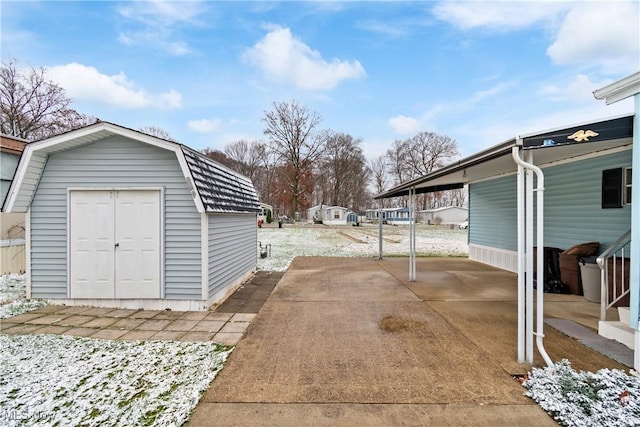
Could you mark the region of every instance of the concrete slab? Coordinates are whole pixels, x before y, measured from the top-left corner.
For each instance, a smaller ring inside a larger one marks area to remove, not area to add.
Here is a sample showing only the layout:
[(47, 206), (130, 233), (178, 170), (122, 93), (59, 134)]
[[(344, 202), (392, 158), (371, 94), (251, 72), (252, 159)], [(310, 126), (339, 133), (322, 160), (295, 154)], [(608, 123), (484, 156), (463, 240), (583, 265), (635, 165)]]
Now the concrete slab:
[(150, 319), (152, 320), (147, 320), (138, 326), (136, 329), (141, 330), (151, 330), (158, 331), (163, 330), (170, 322), (171, 324), (171, 320), (162, 320)]
[(220, 331), (220, 332), (225, 333), (238, 333), (242, 334), (246, 331), (250, 324), (249, 322), (229, 322), (224, 325)]
[(185, 313), (184, 311), (174, 311), (164, 310), (155, 315), (153, 318), (157, 320), (176, 320), (182, 317)]
[(67, 307), (62, 309), (62, 310), (57, 311), (56, 313), (61, 314), (76, 315), (84, 312), (90, 310), (90, 308), (89, 307), (81, 306), (70, 306), (72, 307)]
[(89, 316), (97, 316), (95, 317), (103, 316), (109, 313), (114, 311), (113, 308), (93, 307), (91, 307), (81, 313), (84, 315)]
[(44, 325), (50, 325), (59, 322), (68, 317), (67, 315), (49, 314), (42, 316), (38, 317), (25, 322), (29, 324)]
[(97, 318), (92, 316), (78, 315), (72, 315), (65, 318), (56, 324), (60, 326), (64, 326), (75, 327), (80, 326), (88, 322), (96, 319)]
[(378, 426), (383, 427), (399, 425), (406, 426), (483, 426), (508, 427), (514, 426), (529, 427), (547, 427), (557, 426), (556, 422), (548, 416), (536, 405), (491, 405), (437, 404), (424, 405), (406, 404), (359, 404), (353, 403), (331, 404), (305, 404), (287, 403), (283, 404), (265, 403), (212, 403), (202, 402), (192, 415), (186, 426), (194, 427), (211, 425), (213, 419), (216, 424), (227, 426), (246, 426), (250, 425), (273, 426), (299, 426), (303, 425), (324, 426)]
[(101, 329), (96, 332), (89, 337), (96, 338), (114, 340), (119, 338), (126, 334), (129, 330), (111, 329)]
[(121, 318), (127, 317), (138, 312), (140, 310), (132, 309), (115, 309), (104, 315), (108, 317)]
[(212, 339), (214, 342), (225, 345), (236, 345), (242, 339), (244, 335), (243, 333), (223, 332), (217, 332)]
[(346, 270), (336, 274), (336, 267), (332, 270), (307, 270), (301, 271), (289, 270), (274, 290), (269, 300), (306, 301), (393, 301), (419, 301), (418, 297), (390, 274), (378, 269), (365, 271), (358, 269), (354, 271)]
[(43, 317), (46, 314), (42, 313), (38, 313), (30, 312), (19, 315), (10, 317), (10, 318), (0, 320), (0, 326), (4, 324), (13, 324), (24, 323), (37, 318)]
[(202, 320), (207, 316), (208, 312), (204, 311), (200, 311), (202, 312), (186, 312), (178, 319), (183, 320), (195, 320), (197, 321)]
[(167, 331), (182, 331), (184, 332), (189, 331), (199, 322), (196, 320), (173, 320), (163, 329)]
[(29, 313), (36, 314), (48, 314), (55, 313), (68, 307), (61, 305), (49, 305), (38, 309), (31, 312)]
[(33, 333), (37, 333), (38, 330), (43, 328), (43, 325), (27, 324), (17, 324), (9, 328), (1, 330), (3, 334), (14, 335)]
[(164, 330), (156, 333), (150, 338), (153, 340), (178, 340), (186, 333), (183, 331), (164, 331)]
[(68, 326), (64, 326), (48, 325), (50, 326), (45, 326), (38, 329), (35, 332), (39, 334), (58, 334), (60, 335), (73, 328)]
[(117, 321), (119, 319), (112, 317), (98, 317), (93, 320), (89, 321), (82, 325), (85, 328), (104, 328), (108, 327)]
[(256, 314), (250, 313), (236, 313), (231, 317), (230, 321), (233, 322), (250, 322), (255, 318)]
[(136, 319), (150, 319), (154, 317), (160, 313), (162, 313), (162, 311), (158, 310), (141, 310), (137, 312), (130, 315), (129, 318)]
[(157, 331), (130, 330), (120, 337), (119, 338), (119, 339), (124, 340), (147, 340), (157, 333)]
[(232, 317), (233, 313), (212, 312), (208, 312), (207, 316), (203, 319), (209, 321), (220, 321), (225, 322), (229, 320)]
[(73, 328), (68, 330), (61, 335), (65, 335), (81, 337), (88, 337), (96, 333), (96, 329), (90, 328), (86, 328), (80, 327), (82, 328)]
[(204, 342), (211, 341), (215, 333), (205, 332), (186, 332), (180, 339), (180, 341), (199, 342)]
[(216, 321), (202, 320), (197, 323), (191, 330), (193, 332), (210, 332), (214, 333), (219, 331), (223, 327), (225, 323), (224, 321)]
[(117, 329), (125, 329), (130, 330), (136, 328), (146, 321), (145, 319), (123, 318), (118, 320), (114, 323), (110, 325), (110, 328)]

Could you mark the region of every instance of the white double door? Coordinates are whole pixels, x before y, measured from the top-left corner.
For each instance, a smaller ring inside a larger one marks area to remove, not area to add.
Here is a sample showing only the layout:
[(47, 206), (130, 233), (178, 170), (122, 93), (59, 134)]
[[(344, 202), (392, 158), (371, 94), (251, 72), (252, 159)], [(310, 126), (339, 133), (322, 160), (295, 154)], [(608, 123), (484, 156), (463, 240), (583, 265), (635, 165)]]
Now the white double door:
[(73, 190), (70, 191), (69, 240), (70, 294), (70, 298), (115, 299), (161, 298), (161, 192), (157, 190)]

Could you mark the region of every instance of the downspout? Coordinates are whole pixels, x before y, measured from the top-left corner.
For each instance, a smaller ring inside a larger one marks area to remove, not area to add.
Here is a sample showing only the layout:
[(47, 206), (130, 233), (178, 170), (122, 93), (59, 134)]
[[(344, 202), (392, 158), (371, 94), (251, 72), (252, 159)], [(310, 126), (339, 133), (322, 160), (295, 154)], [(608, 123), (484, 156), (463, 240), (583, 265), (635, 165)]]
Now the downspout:
[(382, 260), (383, 258), (383, 203), (383, 199), (379, 200), (378, 223), (378, 227), (379, 255), (378, 259)]
[[(517, 177), (517, 286), (518, 304), (517, 306), (518, 320), (517, 336), (518, 340), (518, 363), (533, 363), (532, 353), (528, 346), (530, 334), (525, 329), (528, 322), (525, 320), (528, 318), (525, 309), (525, 301), (529, 301), (525, 296), (525, 256), (524, 221), (525, 217), (524, 192), (524, 168), (518, 164)], [(513, 153), (517, 152), (518, 148), (514, 146)]]
[[(535, 173), (537, 178), (536, 197), (536, 222), (537, 234), (536, 243), (538, 248), (537, 253), (537, 277), (538, 281), (537, 292), (537, 302), (536, 313), (537, 331), (534, 333), (536, 337), (536, 345), (538, 350), (548, 367), (554, 366), (544, 347), (544, 287), (543, 283), (544, 279), (544, 260), (543, 256), (544, 252), (544, 175), (541, 169), (534, 164), (525, 162), (520, 156), (521, 139), (518, 139), (518, 146), (512, 149), (512, 156), (517, 165)], [(527, 191), (528, 200), (529, 204), (532, 203), (532, 195), (530, 191)], [(525, 220), (532, 225), (533, 218), (529, 217)], [(532, 242), (530, 239), (527, 243), (529, 248), (532, 248)], [(532, 274), (527, 274), (527, 280), (532, 280)], [(532, 272), (531, 268), (527, 273)]]

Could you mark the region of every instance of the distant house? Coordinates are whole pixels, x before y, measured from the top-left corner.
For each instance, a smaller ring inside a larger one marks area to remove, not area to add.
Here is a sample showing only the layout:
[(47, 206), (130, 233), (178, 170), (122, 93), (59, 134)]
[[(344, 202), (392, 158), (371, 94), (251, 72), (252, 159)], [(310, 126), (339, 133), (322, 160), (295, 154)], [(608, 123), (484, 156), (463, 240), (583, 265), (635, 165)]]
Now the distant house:
[(468, 209), (463, 207), (455, 206), (451, 206), (447, 207), (444, 207), (419, 211), (418, 214), (419, 221), (429, 224), (446, 225), (459, 224), (468, 219)]
[(326, 225), (347, 225), (347, 208), (336, 206), (325, 205), (321, 204), (310, 208), (307, 211), (307, 221), (311, 223), (316, 223), (320, 222)]
[(258, 212), (257, 219), (259, 221), (261, 220), (266, 223), (268, 218), (271, 217), (272, 221), (273, 221), (274, 216), (273, 207), (270, 205), (263, 203), (259, 203), (259, 205), (260, 211)]
[(404, 207), (397, 207), (395, 208), (385, 208), (381, 210), (377, 209), (367, 209), (365, 212), (365, 217), (367, 222), (378, 222), (380, 214), (382, 211), (383, 223), (394, 225), (400, 225), (409, 224), (410, 217), (409, 216), (409, 209)]
[(3, 211), (27, 214), (27, 293), (29, 297), (49, 299), (59, 304), (152, 309), (203, 310), (226, 297), (255, 271), (257, 258), (257, 237), (256, 218), (259, 208), (256, 192), (250, 180), (185, 146), (106, 122), (99, 122), (92, 125), (29, 144), (25, 148), (3, 207)]

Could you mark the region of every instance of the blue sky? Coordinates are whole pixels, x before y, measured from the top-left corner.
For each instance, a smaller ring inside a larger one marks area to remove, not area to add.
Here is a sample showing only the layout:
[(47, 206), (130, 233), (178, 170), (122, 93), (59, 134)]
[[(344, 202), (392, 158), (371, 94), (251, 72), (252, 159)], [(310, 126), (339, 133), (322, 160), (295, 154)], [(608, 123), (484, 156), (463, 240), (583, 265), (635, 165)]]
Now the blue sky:
[(264, 140), (262, 117), (274, 102), (294, 100), (322, 116), (321, 126), (362, 139), (366, 156), (382, 155), (395, 139), (406, 139), (421, 131), (432, 131), (455, 138), (464, 157), (518, 135), (633, 112), (631, 99), (609, 106), (593, 98), (592, 91), (640, 69), (640, 4), (637, 0), (561, 2), (483, 1), (360, 2), (134, 1), (2, 1), (1, 57), (4, 62), (14, 57), (20, 66), (47, 67), (49, 77), (64, 88), (80, 112), (135, 129), (145, 126), (158, 126), (183, 143), (197, 149), (222, 147), (239, 139)]

